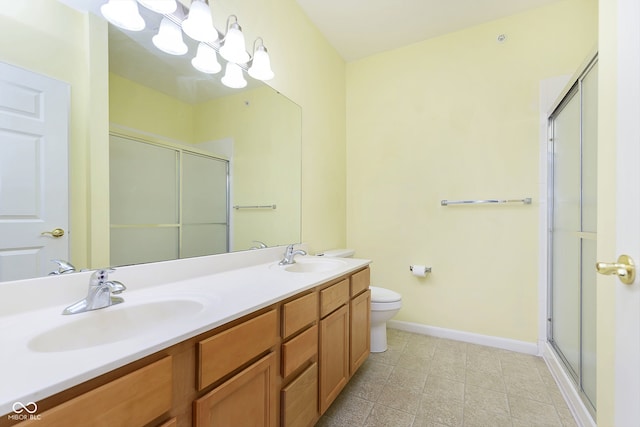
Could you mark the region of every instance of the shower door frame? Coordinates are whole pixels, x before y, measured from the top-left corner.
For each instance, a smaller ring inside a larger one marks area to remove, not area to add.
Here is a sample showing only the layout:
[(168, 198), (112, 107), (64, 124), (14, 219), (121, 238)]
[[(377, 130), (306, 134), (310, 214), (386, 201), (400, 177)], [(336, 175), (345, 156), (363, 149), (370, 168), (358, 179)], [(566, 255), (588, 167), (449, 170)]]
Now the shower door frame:
[[(581, 305), (579, 326), (580, 360), (579, 372), (574, 372), (568, 361), (553, 339), (553, 256), (554, 204), (555, 188), (554, 162), (553, 119), (571, 99), (576, 96), (582, 97), (582, 81), (598, 62), (598, 57), (596, 52), (570, 80), (566, 88), (550, 110), (547, 120), (547, 211), (547, 223), (546, 292), (547, 296), (546, 305), (546, 340), (555, 355), (560, 361), (565, 374), (570, 378), (580, 399), (592, 418), (596, 418), (596, 406), (585, 393), (582, 386), (583, 366), (583, 314)], [(581, 223), (582, 219), (583, 193), (582, 182), (583, 171), (582, 167), (583, 159), (582, 109), (580, 115), (580, 165), (581, 185), (580, 189)], [(580, 304), (582, 304), (583, 297), (582, 284), (582, 271), (580, 267)], [(583, 248), (580, 244), (580, 259), (582, 260)], [(579, 234), (583, 234), (580, 230)]]

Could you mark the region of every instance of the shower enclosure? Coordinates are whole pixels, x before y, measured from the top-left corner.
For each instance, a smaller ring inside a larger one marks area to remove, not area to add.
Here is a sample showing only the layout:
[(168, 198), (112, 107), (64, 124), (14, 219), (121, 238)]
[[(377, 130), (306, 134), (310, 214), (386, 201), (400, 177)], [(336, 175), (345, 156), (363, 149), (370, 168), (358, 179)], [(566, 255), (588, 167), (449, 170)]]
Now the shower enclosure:
[(549, 119), (549, 266), (548, 339), (569, 376), (573, 379), (577, 390), (588, 410), (595, 416), (596, 405), (596, 272), (594, 267), (596, 262), (597, 140), (597, 58), (594, 58), (578, 76), (565, 96), (558, 102)]

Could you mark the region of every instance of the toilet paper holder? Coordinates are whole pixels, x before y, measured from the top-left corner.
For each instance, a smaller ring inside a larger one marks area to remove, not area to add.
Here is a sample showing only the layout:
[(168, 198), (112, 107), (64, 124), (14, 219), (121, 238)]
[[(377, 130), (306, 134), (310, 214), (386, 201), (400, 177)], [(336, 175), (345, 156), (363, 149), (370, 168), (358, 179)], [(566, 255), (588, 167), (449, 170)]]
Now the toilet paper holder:
[[(432, 268), (430, 267), (425, 267), (424, 272), (425, 273), (431, 273)], [(410, 265), (409, 268), (409, 269), (412, 273), (414, 270), (414, 265)], [(420, 267), (422, 267), (421, 265)]]

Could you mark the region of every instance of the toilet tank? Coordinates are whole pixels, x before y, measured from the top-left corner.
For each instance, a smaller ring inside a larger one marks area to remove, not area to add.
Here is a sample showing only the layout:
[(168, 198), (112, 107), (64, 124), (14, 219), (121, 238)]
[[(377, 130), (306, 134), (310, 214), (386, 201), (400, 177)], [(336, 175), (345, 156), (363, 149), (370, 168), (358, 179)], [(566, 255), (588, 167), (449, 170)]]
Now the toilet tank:
[(334, 257), (349, 258), (353, 256), (355, 252), (355, 250), (351, 249), (345, 249), (342, 248), (338, 249), (334, 249), (325, 251), (317, 254), (319, 256)]

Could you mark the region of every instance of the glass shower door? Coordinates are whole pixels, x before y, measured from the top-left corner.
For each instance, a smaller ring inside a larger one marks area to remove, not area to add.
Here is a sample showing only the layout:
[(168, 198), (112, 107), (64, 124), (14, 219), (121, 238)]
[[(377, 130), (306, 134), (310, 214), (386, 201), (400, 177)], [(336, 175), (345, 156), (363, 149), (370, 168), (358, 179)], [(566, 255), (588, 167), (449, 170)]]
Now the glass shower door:
[(596, 214), (597, 122), (597, 65), (595, 61), (587, 68), (550, 117), (551, 145), (552, 149), (551, 166), (552, 199), (550, 203), (551, 244), (550, 251), (550, 315), (549, 340), (576, 384), (578, 390), (589, 408), (594, 412), (596, 407), (596, 366), (595, 362), (596, 336), (595, 264), (596, 260)]

